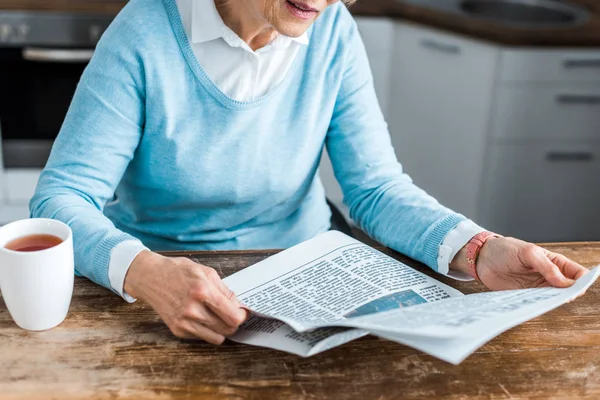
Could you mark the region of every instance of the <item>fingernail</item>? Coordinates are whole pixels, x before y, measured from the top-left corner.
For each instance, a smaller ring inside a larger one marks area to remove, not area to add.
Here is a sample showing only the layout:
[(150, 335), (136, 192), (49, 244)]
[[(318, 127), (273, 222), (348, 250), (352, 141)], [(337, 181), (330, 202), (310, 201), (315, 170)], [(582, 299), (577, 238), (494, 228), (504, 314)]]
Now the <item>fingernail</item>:
[(572, 286), (575, 282), (574, 280), (566, 278), (564, 278), (565, 283), (566, 283), (570, 286)]
[(240, 308), (241, 312), (245, 313), (244, 314), (243, 320), (244, 322), (248, 320), (249, 319), (251, 315), (250, 311), (244, 308)]

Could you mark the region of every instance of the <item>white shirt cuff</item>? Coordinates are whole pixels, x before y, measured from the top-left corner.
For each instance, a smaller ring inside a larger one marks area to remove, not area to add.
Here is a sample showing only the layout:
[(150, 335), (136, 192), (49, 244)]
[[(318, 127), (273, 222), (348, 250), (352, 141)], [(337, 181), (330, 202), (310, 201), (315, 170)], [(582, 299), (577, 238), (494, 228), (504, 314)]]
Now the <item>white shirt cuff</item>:
[(476, 235), (486, 230), (469, 220), (467, 220), (458, 224), (446, 237), (440, 246), (438, 256), (438, 271), (439, 273), (460, 281), (470, 281), (474, 279), (470, 275), (456, 271), (450, 269), (450, 264), (460, 250)]
[(112, 249), (109, 264), (109, 269), (108, 271), (110, 284), (115, 291), (124, 298), (127, 302), (132, 303), (137, 300), (130, 296), (124, 291), (124, 281), (129, 268), (136, 256), (142, 251), (148, 249), (141, 242), (133, 240), (128, 240), (120, 243)]

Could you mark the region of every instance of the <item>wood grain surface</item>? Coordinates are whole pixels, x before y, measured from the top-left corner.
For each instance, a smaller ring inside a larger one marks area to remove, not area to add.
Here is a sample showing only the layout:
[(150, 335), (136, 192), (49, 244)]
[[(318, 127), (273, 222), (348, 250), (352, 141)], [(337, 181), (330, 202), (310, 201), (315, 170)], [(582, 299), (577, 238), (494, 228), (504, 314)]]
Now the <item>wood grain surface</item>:
[[(364, 338), (307, 359), (280, 352), (228, 342), (222, 346), (215, 347), (199, 341), (185, 341), (174, 338), (151, 309), (142, 303), (128, 304), (112, 293), (78, 277), (69, 316), (63, 324), (51, 331), (32, 333), (19, 329), (12, 321), (0, 297), (0, 399), (184, 399), (192, 398), (215, 399), (402, 399), (429, 398), (464, 399), (600, 399), (600, 285), (591, 288), (584, 297), (505, 333), (486, 345), (459, 366), (453, 366), (405, 346), (371, 337)], [(261, 260), (275, 252), (206, 252), (173, 254), (188, 257), (217, 269), (222, 276), (226, 276)], [(566, 254), (588, 267), (600, 263), (600, 243), (547, 244), (550, 249)], [(466, 293), (482, 291), (477, 284), (441, 279)], [(390, 254), (431, 275), (430, 270), (385, 249)]]
[[(600, 47), (600, 0), (570, 0), (571, 3), (582, 5), (592, 12), (592, 17), (587, 23), (576, 27), (560, 29), (531, 29), (511, 28), (504, 25), (498, 25), (485, 21), (445, 14), (420, 7), (408, 5), (397, 0), (359, 0), (350, 8), (355, 15), (364, 16), (386, 17), (402, 19), (477, 38), (511, 46), (558, 46), (581, 47)], [(126, 0), (0, 0), (0, 9), (60, 10), (65, 11), (78, 11), (116, 14), (126, 4)]]

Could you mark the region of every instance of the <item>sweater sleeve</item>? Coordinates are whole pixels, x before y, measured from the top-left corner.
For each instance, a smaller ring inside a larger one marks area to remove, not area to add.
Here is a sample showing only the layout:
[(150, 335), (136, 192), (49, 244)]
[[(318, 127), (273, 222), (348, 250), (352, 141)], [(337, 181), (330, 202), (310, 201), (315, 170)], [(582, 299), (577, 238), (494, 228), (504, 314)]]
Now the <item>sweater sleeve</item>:
[(398, 161), (391, 143), (389, 132), (376, 97), (372, 76), (365, 49), (353, 20), (343, 52), (345, 69), (326, 141), (327, 149), (331, 159), (335, 175), (343, 190), (345, 204), (350, 208), (350, 216), (362, 229), (379, 242), (427, 265), (437, 271), (439, 248), (447, 234), (466, 218), (440, 205), (438, 201), (416, 186)]
[(103, 213), (106, 203), (113, 198), (116, 189), (135, 152), (141, 137), (144, 121), (144, 81), (141, 57), (133, 44), (140, 43), (130, 33), (118, 26), (108, 30), (98, 45), (93, 58), (83, 74), (60, 132), (55, 142), (48, 162), (41, 175), (35, 194), (30, 203), (31, 216), (56, 219), (67, 223), (73, 230), (76, 272), (114, 291), (110, 283), (108, 271), (109, 261), (112, 249), (124, 240), (137, 240), (117, 229)]

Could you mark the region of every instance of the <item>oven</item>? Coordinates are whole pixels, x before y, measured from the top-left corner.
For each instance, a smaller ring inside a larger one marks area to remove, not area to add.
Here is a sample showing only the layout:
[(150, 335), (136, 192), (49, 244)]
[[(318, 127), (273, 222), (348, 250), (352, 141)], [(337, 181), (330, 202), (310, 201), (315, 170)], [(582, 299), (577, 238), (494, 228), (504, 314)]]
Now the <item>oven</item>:
[(75, 13), (36, 11), (0, 11), (0, 224), (28, 216), (28, 203), (34, 192), (39, 175), (47, 160), (54, 140), (59, 131), (82, 73), (93, 54), (95, 45), (112, 20), (112, 16)]

